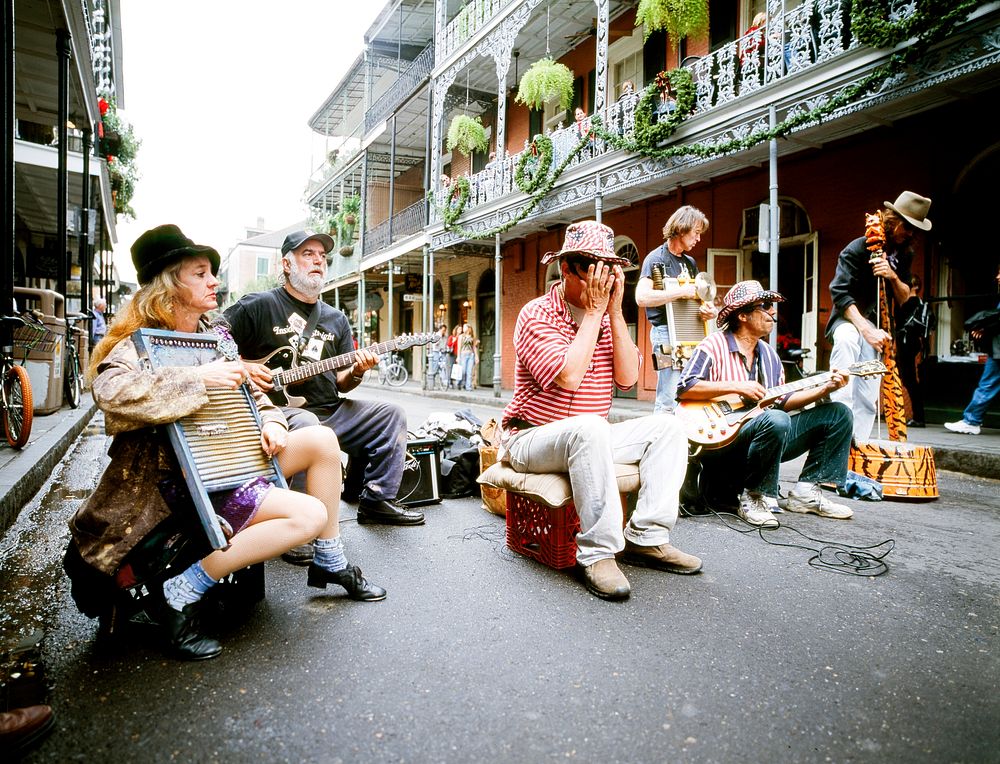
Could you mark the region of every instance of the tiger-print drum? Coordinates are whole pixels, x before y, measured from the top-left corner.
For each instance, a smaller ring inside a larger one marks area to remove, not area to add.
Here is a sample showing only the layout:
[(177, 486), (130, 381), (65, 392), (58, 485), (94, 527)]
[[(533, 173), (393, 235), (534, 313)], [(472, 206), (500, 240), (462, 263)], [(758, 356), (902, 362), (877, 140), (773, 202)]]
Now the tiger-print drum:
[(883, 440), (875, 440), (853, 445), (850, 451), (848, 469), (882, 483), (884, 499), (935, 499), (939, 496), (932, 448), (912, 443)]

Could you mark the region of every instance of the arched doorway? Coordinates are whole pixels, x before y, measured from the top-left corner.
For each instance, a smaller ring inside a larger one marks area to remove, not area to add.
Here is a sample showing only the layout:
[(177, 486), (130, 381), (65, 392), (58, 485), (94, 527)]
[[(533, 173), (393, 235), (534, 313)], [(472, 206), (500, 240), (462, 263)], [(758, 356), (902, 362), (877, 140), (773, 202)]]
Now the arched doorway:
[(495, 352), (496, 334), (495, 272), (489, 268), (481, 276), (477, 285), (476, 294), (476, 312), (478, 327), (477, 335), (480, 342), (477, 384), (481, 386), (492, 387), (493, 383), (493, 357)]

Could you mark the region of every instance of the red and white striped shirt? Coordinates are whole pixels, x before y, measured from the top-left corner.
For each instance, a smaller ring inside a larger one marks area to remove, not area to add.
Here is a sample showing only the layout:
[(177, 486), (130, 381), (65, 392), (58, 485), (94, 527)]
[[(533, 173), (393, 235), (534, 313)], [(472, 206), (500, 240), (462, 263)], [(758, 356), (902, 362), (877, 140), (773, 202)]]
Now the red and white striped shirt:
[(504, 411), (502, 424), (505, 429), (518, 429), (510, 423), (512, 419), (539, 425), (581, 414), (597, 414), (605, 418), (610, 410), (614, 381), (614, 349), (609, 315), (603, 315), (599, 335), (590, 366), (577, 390), (573, 391), (560, 388), (554, 381), (565, 366), (567, 352), (579, 329), (555, 284), (548, 293), (527, 303), (520, 311), (514, 330), (514, 345), (516, 360), (513, 398)]

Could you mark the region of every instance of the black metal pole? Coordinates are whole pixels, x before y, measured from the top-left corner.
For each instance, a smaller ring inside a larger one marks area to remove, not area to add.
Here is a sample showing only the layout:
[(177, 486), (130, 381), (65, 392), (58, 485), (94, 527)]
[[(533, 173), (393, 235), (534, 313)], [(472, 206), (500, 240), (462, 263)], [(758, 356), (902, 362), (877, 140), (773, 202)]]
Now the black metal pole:
[(68, 188), (68, 130), (67, 126), (69, 105), (69, 65), (71, 54), (70, 42), (71, 38), (68, 30), (57, 30), (58, 99), (57, 118), (58, 153), (56, 226), (57, 258), (58, 267), (57, 276), (57, 291), (64, 296), (64, 307), (67, 294), (67, 285), (69, 278), (70, 256), (68, 249), (67, 220)]
[(86, 314), (90, 308), (90, 303), (92, 291), (92, 266), (90, 252), (89, 229), (91, 190), (90, 167), (90, 157), (93, 147), (92, 132), (89, 127), (83, 130), (82, 184), (81, 203), (81, 228), (78, 239), (79, 243), (79, 256), (81, 271), (81, 303), (80, 312)]
[[(7, 229), (2, 234), (9, 244), (0, 249), (0, 314), (8, 314), (12, 309), (14, 278), (14, 259), (16, 252), (14, 198), (14, 138), (15, 130), (14, 51), (14, 0), (3, 0), (3, 44), (4, 70), (3, 81), (4, 85), (3, 102), (4, 121), (3, 180), (3, 227)], [(6, 334), (8, 330), (5, 325), (0, 341), (6, 345), (8, 338)]]

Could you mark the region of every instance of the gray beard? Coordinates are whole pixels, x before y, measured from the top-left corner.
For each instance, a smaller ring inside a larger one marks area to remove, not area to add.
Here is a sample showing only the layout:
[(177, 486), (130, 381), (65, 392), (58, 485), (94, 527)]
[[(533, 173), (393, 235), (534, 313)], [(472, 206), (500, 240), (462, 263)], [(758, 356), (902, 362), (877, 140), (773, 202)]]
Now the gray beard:
[(302, 274), (297, 269), (293, 267), (288, 274), (288, 280), (292, 287), (302, 294), (311, 297), (319, 297), (322, 291), (323, 277), (317, 274), (313, 275)]

